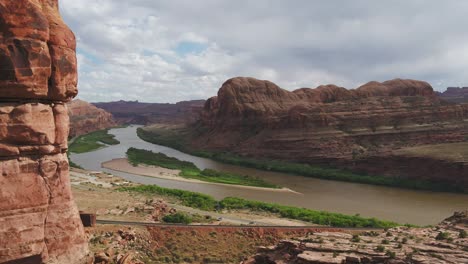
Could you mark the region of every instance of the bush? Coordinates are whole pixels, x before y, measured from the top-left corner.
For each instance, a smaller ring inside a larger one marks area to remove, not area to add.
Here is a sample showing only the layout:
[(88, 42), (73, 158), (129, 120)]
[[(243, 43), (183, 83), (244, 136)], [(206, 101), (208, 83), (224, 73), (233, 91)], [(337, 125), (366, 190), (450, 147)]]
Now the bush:
[(378, 245), (375, 250), (379, 252), (384, 252), (385, 251), (385, 247), (381, 245)]
[(388, 250), (386, 252), (386, 257), (387, 255), (390, 259), (394, 259), (396, 257), (396, 253), (392, 251)]
[(459, 232), (459, 238), (467, 238), (467, 232), (464, 230), (463, 230)]
[(438, 240), (445, 240), (449, 238), (450, 236), (450, 234), (446, 232), (439, 232), (435, 239)]
[(192, 223), (193, 220), (191, 216), (188, 215), (183, 213), (177, 212), (177, 213), (170, 215), (168, 215), (164, 216), (162, 220), (167, 223), (173, 223), (188, 224)]
[(355, 234), (354, 234), (351, 240), (353, 242), (357, 242), (355, 243), (360, 242), (360, 238), (359, 235)]

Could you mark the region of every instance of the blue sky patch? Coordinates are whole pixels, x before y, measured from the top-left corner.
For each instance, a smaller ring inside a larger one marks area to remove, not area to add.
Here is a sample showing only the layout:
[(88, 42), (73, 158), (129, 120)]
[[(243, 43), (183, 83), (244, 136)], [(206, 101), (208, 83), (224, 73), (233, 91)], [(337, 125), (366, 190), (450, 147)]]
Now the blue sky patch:
[(183, 41), (185, 42), (180, 42), (175, 49), (175, 52), (181, 56), (184, 56), (188, 54), (196, 54), (200, 53), (206, 49), (207, 47), (207, 45), (205, 44), (193, 42), (189, 42)]
[(103, 63), (103, 61), (101, 59), (94, 55), (88, 52), (83, 49), (79, 48), (77, 48), (77, 53), (78, 53), (86, 57), (86, 59), (90, 60), (93, 64), (99, 65)]

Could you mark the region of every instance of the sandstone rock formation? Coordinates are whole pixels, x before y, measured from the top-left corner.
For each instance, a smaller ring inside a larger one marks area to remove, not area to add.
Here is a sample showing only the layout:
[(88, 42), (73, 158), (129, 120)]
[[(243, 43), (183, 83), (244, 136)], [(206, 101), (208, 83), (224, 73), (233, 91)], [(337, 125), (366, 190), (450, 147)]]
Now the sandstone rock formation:
[[(421, 81), (397, 79), (381, 83), (377, 82), (370, 82), (354, 90), (350, 90), (333, 85), (323, 85), (314, 89), (304, 88), (290, 92), (279, 87), (271, 82), (248, 78), (238, 77), (226, 81), (219, 90), (218, 95), (207, 100), (197, 126), (192, 126), (193, 136), (190, 142), (193, 148), (220, 151), (229, 151), (253, 157), (278, 159), (341, 166), (357, 170), (392, 176), (419, 178), (433, 177), (438, 180), (457, 181), (468, 188), (468, 162), (453, 165), (447, 164), (443, 161), (433, 161), (427, 158), (422, 161), (405, 157), (392, 157), (392, 151), (399, 148), (428, 144), (461, 142), (466, 140), (468, 133), (468, 105), (454, 105), (439, 99), (429, 84)], [(422, 164), (440, 164), (439, 174), (428, 174), (419, 169)], [(390, 166), (378, 166), (381, 161), (385, 162)], [(399, 164), (398, 169), (392, 169), (393, 164)]]
[(77, 79), (74, 35), (63, 22), (58, 12), (58, 0), (9, 0), (0, 2), (0, 263), (90, 263), (88, 247), (82, 224), (70, 190), (68, 164), (66, 155), (69, 120), (65, 103), (77, 94)]
[(179, 124), (184, 123), (192, 123), (196, 120), (205, 102), (204, 100), (193, 100), (191, 101), (183, 101), (175, 104), (163, 103), (144, 103), (136, 101), (122, 101), (102, 103), (93, 103), (94, 105), (111, 113), (119, 124), (140, 124), (145, 125), (159, 123)]
[(112, 114), (111, 114), (104, 110), (96, 107), (90, 103), (77, 99), (67, 103), (69, 118), (70, 116), (70, 129), (69, 136), (73, 137), (89, 133), (95, 131), (113, 127), (117, 125), (113, 118)]
[(443, 99), (451, 102), (458, 103), (468, 103), (468, 87), (448, 87), (445, 92), (439, 93), (438, 92), (438, 96)]
[(467, 232), (468, 212), (460, 212), (447, 219), (437, 226), (430, 228), (419, 228), (397, 227), (384, 232), (371, 231), (352, 235), (348, 233), (315, 233), (306, 237), (290, 240), (284, 240), (275, 246), (265, 247), (260, 248), (258, 254), (241, 263), (254, 264), (260, 263), (277, 264), (304, 264), (361, 263), (392, 263), (397, 264), (412, 263), (423, 264), (446, 263), (468, 263), (468, 243)]

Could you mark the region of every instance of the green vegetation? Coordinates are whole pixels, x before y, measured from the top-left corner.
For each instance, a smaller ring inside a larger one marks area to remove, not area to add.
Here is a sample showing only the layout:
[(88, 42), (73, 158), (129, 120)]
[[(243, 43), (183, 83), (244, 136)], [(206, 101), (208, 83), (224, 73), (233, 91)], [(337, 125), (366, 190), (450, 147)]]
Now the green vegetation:
[(378, 220), (374, 218), (365, 218), (358, 216), (352, 216), (335, 213), (326, 212), (294, 207), (255, 201), (251, 201), (239, 198), (232, 197), (228, 197), (219, 202), (221, 207), (227, 209), (249, 209), (255, 211), (263, 211), (277, 214), (285, 218), (295, 219), (317, 224), (338, 227), (373, 227), (384, 228), (398, 226), (398, 223)]
[(315, 224), (326, 225), (337, 227), (362, 227), (385, 228), (394, 227), (400, 225), (394, 222), (384, 221), (373, 218), (365, 218), (358, 216), (352, 216), (340, 214), (294, 207), (255, 201), (251, 201), (239, 198), (227, 197), (220, 201), (216, 201), (213, 197), (203, 194), (187, 191), (163, 188), (155, 185), (142, 185), (131, 187), (122, 187), (117, 190), (124, 191), (129, 191), (150, 194), (166, 195), (179, 199), (183, 205), (204, 210), (227, 209), (247, 209), (253, 211), (259, 211), (273, 213), (285, 218), (301, 220)]
[(396, 253), (392, 251), (388, 250), (387, 250), (385, 255), (389, 257), (391, 259), (397, 258), (396, 257)]
[(175, 223), (188, 224), (192, 223), (193, 219), (192, 217), (184, 213), (178, 212), (177, 213), (170, 215), (168, 215), (164, 216), (162, 220), (167, 223)]
[(151, 151), (144, 150), (133, 148), (129, 148), (126, 153), (129, 161), (131, 163), (135, 166), (141, 163), (149, 165), (156, 165), (164, 168), (181, 170), (179, 176), (186, 178), (195, 179), (208, 182), (228, 184), (259, 187), (272, 188), (278, 188), (278, 186), (268, 183), (260, 179), (247, 176), (248, 175), (241, 175), (208, 169), (201, 170), (191, 162), (183, 161), (173, 157), (169, 157), (162, 153), (155, 153)]
[(111, 145), (116, 145), (120, 143), (119, 141), (114, 138), (116, 136), (108, 134), (108, 130), (100, 130), (83, 135), (78, 137), (70, 144), (69, 148), (70, 152), (77, 153), (83, 153), (93, 151), (105, 146), (104, 144)]
[(450, 236), (451, 235), (447, 232), (439, 232), (435, 239), (438, 240), (445, 240), (449, 238)]
[(189, 135), (185, 132), (180, 130), (158, 129), (152, 129), (152, 131), (148, 131), (139, 127), (136, 132), (141, 139), (151, 143), (167, 146), (192, 155), (211, 159), (216, 161), (234, 165), (248, 167), (262, 170), (279, 172), (299, 175), (329, 180), (333, 180), (397, 187), (412, 189), (451, 192), (459, 192), (463, 193), (467, 191), (460, 185), (456, 185), (444, 182), (433, 182), (407, 179), (395, 177), (389, 177), (374, 175), (358, 174), (347, 170), (306, 164), (287, 162), (275, 160), (261, 160), (242, 157), (229, 153), (201, 151), (195, 151), (189, 148), (186, 139)]
[(141, 186), (129, 187), (122, 187), (117, 190), (122, 191), (129, 191), (147, 194), (155, 194), (168, 196), (176, 198), (181, 201), (182, 205), (194, 208), (210, 211), (216, 207), (217, 201), (211, 196), (199, 193), (181, 190), (164, 188), (154, 185), (139, 185)]
[(351, 241), (354, 242), (360, 242), (360, 236), (358, 234), (354, 234), (352, 237)]
[(467, 232), (465, 230), (461, 230), (459, 233), (459, 238), (467, 238)]
[(384, 252), (385, 251), (385, 247), (381, 245), (378, 245), (375, 250), (379, 252)]

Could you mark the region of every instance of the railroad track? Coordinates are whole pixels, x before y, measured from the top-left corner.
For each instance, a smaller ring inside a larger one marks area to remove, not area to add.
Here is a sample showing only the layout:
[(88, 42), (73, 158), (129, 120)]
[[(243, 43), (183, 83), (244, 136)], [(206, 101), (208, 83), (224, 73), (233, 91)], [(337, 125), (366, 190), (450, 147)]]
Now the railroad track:
[(301, 230), (308, 229), (313, 230), (340, 231), (350, 230), (351, 231), (377, 231), (384, 230), (381, 228), (367, 228), (345, 227), (316, 226), (286, 226), (264, 225), (196, 225), (174, 224), (167, 224), (155, 223), (143, 222), (125, 221), (103, 220), (98, 220), (96, 220), (96, 224), (113, 225), (125, 225), (140, 226), (168, 228), (175, 227), (187, 227), (196, 229), (197, 228), (220, 228), (227, 229), (225, 228), (242, 229), (253, 229), (257, 228), (270, 229), (280, 229)]

